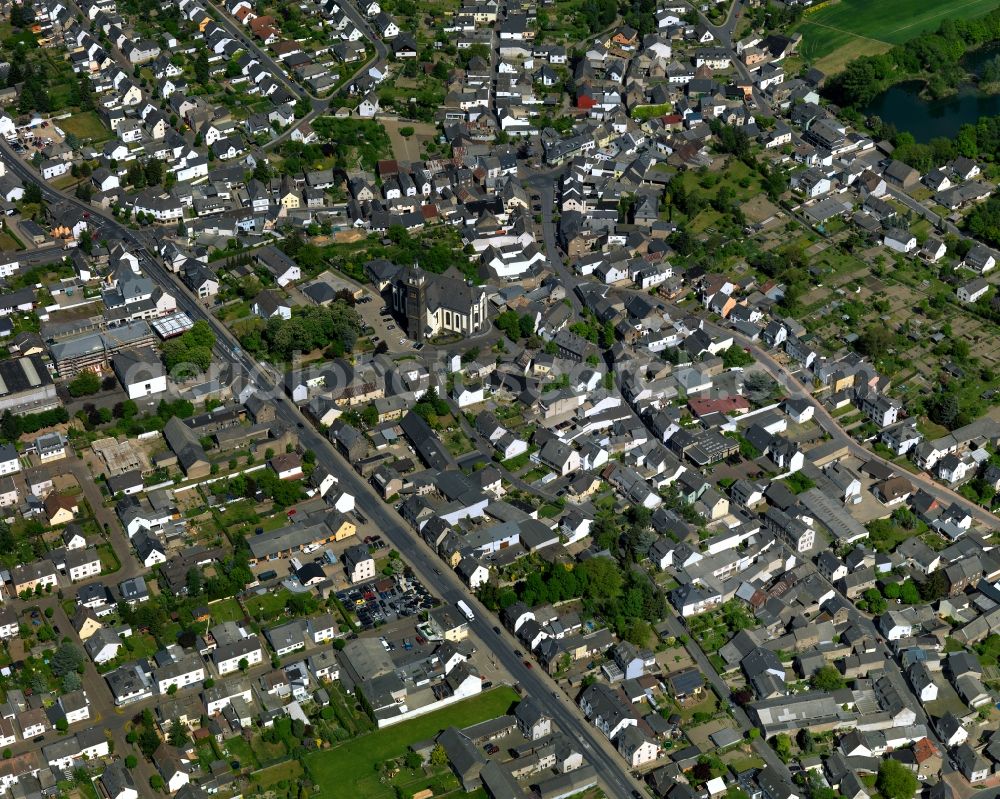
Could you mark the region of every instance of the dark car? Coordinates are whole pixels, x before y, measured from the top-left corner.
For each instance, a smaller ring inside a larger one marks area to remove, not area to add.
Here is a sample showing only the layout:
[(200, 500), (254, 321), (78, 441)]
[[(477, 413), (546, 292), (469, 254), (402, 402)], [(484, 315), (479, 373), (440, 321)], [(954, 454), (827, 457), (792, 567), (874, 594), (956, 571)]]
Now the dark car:
[(515, 648), (514, 652), (515, 656), (519, 657), (523, 657), (523, 652)]
[(494, 625), (493, 630), (497, 635), (501, 635), (503, 633), (502, 632), (499, 626), (495, 626)]
[(528, 660), (523, 660), (523, 664), (527, 669), (531, 669), (533, 668), (533, 664)]

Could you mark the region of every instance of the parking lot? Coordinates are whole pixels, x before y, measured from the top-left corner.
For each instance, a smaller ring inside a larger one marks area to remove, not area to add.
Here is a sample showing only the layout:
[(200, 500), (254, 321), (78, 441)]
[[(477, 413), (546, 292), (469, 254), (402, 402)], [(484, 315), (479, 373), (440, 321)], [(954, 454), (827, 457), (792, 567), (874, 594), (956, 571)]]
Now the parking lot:
[(424, 348), (422, 344), (415, 345), (406, 335), (405, 329), (401, 325), (399, 320), (394, 317), (384, 299), (377, 292), (367, 290), (363, 297), (356, 301), (355, 309), (361, 318), (365, 330), (365, 334), (370, 336), (372, 341), (375, 346), (384, 341), (390, 352), (417, 350)]
[(8, 140), (13, 150), (24, 157), (30, 159), (34, 151), (43, 149), (47, 145), (55, 143), (61, 143), (64, 139), (59, 129), (49, 121), (42, 121), (37, 125), (25, 125), (16, 129), (16, 138)]
[(353, 609), (358, 619), (359, 625), (364, 629), (371, 629), (376, 626), (415, 616), (436, 606), (438, 602), (419, 581), (397, 575), (371, 581), (337, 592), (336, 596), (349, 610)]

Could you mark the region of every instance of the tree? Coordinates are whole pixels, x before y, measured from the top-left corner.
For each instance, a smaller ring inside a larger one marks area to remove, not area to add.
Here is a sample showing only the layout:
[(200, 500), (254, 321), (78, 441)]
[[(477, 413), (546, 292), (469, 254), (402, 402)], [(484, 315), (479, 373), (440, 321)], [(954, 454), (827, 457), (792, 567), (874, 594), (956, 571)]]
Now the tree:
[(407, 768), (413, 770), (418, 768), (422, 765), (423, 761), (422, 757), (416, 752), (411, 750), (406, 753), (404, 761)]
[(884, 357), (894, 345), (896, 336), (892, 329), (883, 324), (872, 324), (867, 327), (859, 338), (857, 343), (860, 351), (874, 359)]
[(196, 596), (200, 594), (203, 587), (201, 569), (195, 566), (188, 570), (186, 577), (186, 585), (190, 596)]
[(37, 184), (30, 181), (24, 189), (23, 202), (26, 204), (39, 204), (43, 203), (43, 197), (41, 187)]
[(82, 686), (82, 681), (79, 674), (75, 671), (64, 674), (62, 681), (62, 689), (64, 693), (80, 690)]
[(765, 372), (759, 371), (753, 371), (746, 375), (744, 382), (744, 387), (745, 391), (751, 394), (759, 396), (768, 396), (773, 390), (776, 384)]
[(881, 796), (885, 799), (912, 799), (918, 787), (918, 777), (898, 760), (886, 759), (880, 764), (876, 781), (876, 786)]
[(760, 451), (754, 444), (742, 435), (738, 435), (739, 451), (741, 458), (745, 460), (754, 460), (760, 457), (762, 453)]
[(162, 161), (156, 158), (151, 158), (144, 163), (144, 172), (147, 185), (154, 186), (162, 182), (163, 174), (163, 165)]
[(921, 598), (919, 590), (917, 586), (912, 579), (908, 579), (903, 584), (901, 588), (900, 595), (901, 600), (906, 604), (917, 604), (921, 602)]
[(371, 428), (378, 424), (379, 414), (377, 409), (373, 404), (369, 404), (360, 412), (360, 416), (363, 423), (369, 428)]
[(158, 774), (152, 774), (149, 779), (149, 784), (152, 789), (157, 792), (162, 792), (164, 785), (164, 781), (162, 777)]
[(892, 520), (905, 530), (913, 530), (917, 525), (918, 520), (916, 514), (910, 509), (906, 507), (899, 507), (893, 511), (891, 516)]
[(171, 726), (168, 738), (168, 743), (172, 746), (180, 748), (186, 745), (190, 742), (190, 737), (188, 736), (186, 727), (179, 722), (179, 720), (175, 720)]
[(869, 612), (873, 615), (879, 615), (886, 612), (888, 606), (886, 600), (877, 589), (871, 588), (864, 592), (864, 601), (867, 603)]
[(780, 733), (772, 738), (772, 747), (781, 760), (786, 763), (791, 759), (791, 739), (786, 733)]
[(76, 397), (95, 394), (100, 390), (100, 380), (96, 373), (89, 371), (82, 371), (68, 384), (68, 390), (71, 396)]
[(55, 651), (52, 656), (49, 663), (52, 672), (56, 677), (61, 677), (70, 672), (76, 672), (78, 668), (84, 664), (84, 655), (77, 647), (70, 643), (66, 642), (61, 644)]
[(127, 768), (131, 770), (135, 769), (138, 764), (138, 760), (135, 755), (129, 755), (125, 756), (125, 764)]
[(941, 598), (947, 595), (949, 590), (948, 580), (942, 570), (936, 570), (928, 576), (926, 580), (918, 584), (918, 590), (921, 598), (926, 602), (931, 602)]
[(56, 729), (60, 732), (66, 732), (68, 729), (68, 720), (64, 717), (59, 717), (56, 722)]
[(931, 420), (949, 429), (953, 429), (956, 425), (959, 413), (959, 403), (956, 394), (950, 391), (943, 391), (931, 399), (928, 406), (928, 415)]
[(446, 751), (441, 744), (436, 744), (432, 750), (430, 756), (430, 763), (437, 767), (444, 767), (448, 765), (448, 756)]
[(723, 363), (724, 367), (728, 369), (739, 367), (745, 367), (751, 365), (754, 361), (753, 356), (741, 347), (734, 345), (722, 352)]
[(249, 666), (248, 660), (245, 658), (241, 658), (238, 663), (238, 666), (241, 672), (246, 673)]
[(832, 665), (824, 665), (813, 674), (810, 680), (811, 687), (815, 689), (830, 692), (837, 690), (844, 687), (844, 680), (838, 669)]
[(207, 53), (207, 49), (200, 47), (194, 65), (194, 72), (196, 80), (202, 84), (207, 84), (210, 74), (210, 67)]

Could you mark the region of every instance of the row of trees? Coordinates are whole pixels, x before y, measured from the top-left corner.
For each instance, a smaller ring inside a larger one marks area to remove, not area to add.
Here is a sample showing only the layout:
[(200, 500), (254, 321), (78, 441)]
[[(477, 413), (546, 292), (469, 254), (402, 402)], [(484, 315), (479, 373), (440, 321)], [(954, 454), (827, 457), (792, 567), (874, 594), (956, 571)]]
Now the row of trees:
[(69, 422), (69, 415), (65, 408), (61, 406), (43, 412), (21, 415), (14, 415), (8, 409), (0, 417), (0, 438), (5, 442), (11, 442), (17, 440), (21, 435), (33, 433), (45, 428)]
[(993, 246), (1000, 246), (1000, 198), (992, 196), (984, 203), (977, 205), (965, 219), (966, 230), (973, 236)]
[(927, 91), (934, 96), (942, 96), (953, 90), (956, 85), (967, 78), (967, 73), (960, 63), (962, 56), (969, 50), (1000, 38), (1000, 11), (995, 10), (980, 18), (965, 20), (945, 19), (936, 32), (922, 34), (882, 54), (860, 57), (848, 63), (844, 70), (832, 78), (827, 84), (825, 92), (830, 99), (843, 106), (863, 107), (868, 104), (886, 87), (909, 77), (918, 76), (927, 78)]

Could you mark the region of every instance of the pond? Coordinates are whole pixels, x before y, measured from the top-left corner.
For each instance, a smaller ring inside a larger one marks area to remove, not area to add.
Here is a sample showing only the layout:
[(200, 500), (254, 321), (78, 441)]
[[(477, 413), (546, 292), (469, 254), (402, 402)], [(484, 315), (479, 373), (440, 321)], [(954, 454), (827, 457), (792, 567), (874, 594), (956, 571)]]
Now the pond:
[[(942, 99), (926, 99), (919, 96), (924, 84), (920, 81), (913, 80), (893, 85), (874, 99), (862, 112), (867, 116), (878, 115), (885, 123), (892, 123), (898, 130), (910, 132), (918, 142), (925, 143), (936, 137), (954, 138), (963, 124), (975, 124), (981, 116), (1000, 116), (1000, 94), (986, 94), (979, 91), (974, 83), (961, 84), (956, 94)], [(1000, 45), (993, 44), (971, 52), (963, 58), (962, 65), (968, 72), (978, 76), (986, 62), (1000, 53)]]

